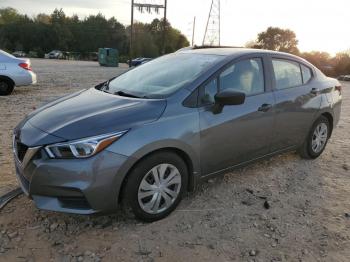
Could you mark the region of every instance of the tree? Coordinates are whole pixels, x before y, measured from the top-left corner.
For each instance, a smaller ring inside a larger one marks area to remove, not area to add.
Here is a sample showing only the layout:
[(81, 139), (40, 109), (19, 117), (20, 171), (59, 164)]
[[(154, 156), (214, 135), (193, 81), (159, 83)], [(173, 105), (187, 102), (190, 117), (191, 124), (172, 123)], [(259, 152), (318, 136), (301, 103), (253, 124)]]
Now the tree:
[(6, 8), (0, 9), (0, 25), (8, 24), (16, 22), (20, 19), (21, 19), (22, 16), (18, 13), (16, 9), (8, 7), (9, 8)]
[(134, 26), (134, 37), (133, 48), (132, 53), (133, 57), (151, 57), (151, 58), (159, 56), (161, 53), (161, 49), (162, 48), (157, 45), (157, 41), (154, 37), (150, 32), (150, 28), (149, 25), (141, 23), (135, 23)]
[(51, 24), (51, 17), (48, 15), (41, 13), (42, 14), (38, 14), (36, 17), (35, 19), (34, 17), (34, 22), (38, 23), (47, 24), (47, 25)]
[(258, 44), (256, 40), (251, 40), (245, 43), (247, 44), (243, 45), (247, 48), (251, 48), (260, 49), (263, 48)]
[(335, 74), (334, 70), (333, 65), (332, 59), (329, 53), (325, 52), (316, 51), (313, 51), (309, 52), (305, 52), (300, 54), (300, 56), (304, 58), (306, 60), (314, 65), (326, 74), (331, 76)]
[(334, 64), (334, 70), (337, 74), (338, 75), (343, 75), (350, 74), (350, 55), (347, 53), (337, 53), (333, 60)]
[[(133, 57), (144, 56), (153, 58), (163, 54), (163, 20), (155, 19), (149, 24), (137, 23), (134, 26), (134, 40), (132, 53)], [(169, 22), (170, 21), (166, 21), (165, 28), (165, 53), (171, 53), (176, 51), (181, 48), (189, 45), (187, 38), (178, 30), (173, 28)], [(128, 27), (126, 31), (130, 32), (130, 27)]]
[(331, 58), (330, 54), (326, 52), (314, 51), (310, 51), (312, 52), (305, 52), (300, 54), (301, 58), (302, 57), (319, 68), (330, 64)]
[[(12, 51), (19, 50), (27, 52), (34, 51), (41, 56), (54, 49), (70, 52), (77, 52), (84, 56), (88, 57), (90, 52), (95, 52), (101, 47), (109, 47), (118, 49), (120, 54), (124, 56), (128, 54), (129, 50), (129, 37), (130, 28), (127, 28), (123, 25), (114, 17), (107, 19), (100, 13), (96, 15), (91, 15), (83, 19), (79, 19), (78, 15), (67, 16), (62, 9), (55, 9), (51, 15), (39, 14), (33, 18), (20, 14), (14, 8), (4, 8), (0, 10), (0, 48)], [(155, 19), (151, 24), (137, 23), (135, 26), (135, 36), (134, 51), (135, 56), (156, 57), (162, 54), (163, 48), (163, 20)], [(189, 44), (185, 36), (171, 26), (167, 20), (166, 25), (166, 53), (173, 52)]]
[[(165, 53), (171, 53), (183, 47), (189, 46), (189, 42), (185, 36), (178, 30), (172, 27), (168, 20), (167, 22), (166, 20), (165, 27)], [(162, 51), (163, 47), (163, 35), (164, 19), (160, 20), (158, 19), (154, 19), (151, 24), (148, 25), (149, 31), (152, 35), (154, 39), (155, 43), (160, 51)]]
[(257, 47), (264, 49), (279, 51), (296, 54), (300, 53), (297, 47), (298, 43), (298, 41), (296, 38), (296, 34), (292, 31), (288, 29), (283, 29), (276, 27), (269, 27), (266, 31), (259, 33), (257, 39)]

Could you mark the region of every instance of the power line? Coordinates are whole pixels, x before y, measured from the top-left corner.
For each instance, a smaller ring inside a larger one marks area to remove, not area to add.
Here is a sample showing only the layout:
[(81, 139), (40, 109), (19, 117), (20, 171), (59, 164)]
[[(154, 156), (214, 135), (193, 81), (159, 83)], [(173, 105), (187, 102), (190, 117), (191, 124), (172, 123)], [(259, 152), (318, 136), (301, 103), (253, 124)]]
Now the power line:
[(133, 55), (132, 51), (133, 47), (133, 38), (134, 18), (134, 8), (137, 7), (139, 12), (143, 13), (144, 9), (145, 11), (151, 14), (153, 9), (156, 13), (159, 13), (159, 9), (164, 9), (163, 31), (163, 49), (162, 51), (164, 55), (165, 53), (165, 46), (166, 36), (165, 32), (166, 30), (167, 10), (167, 0), (164, 0), (164, 4), (155, 4), (153, 0), (152, 3), (135, 3), (135, 0), (131, 0), (131, 17), (130, 36), (130, 40), (129, 61), (129, 65), (131, 68), (132, 59)]

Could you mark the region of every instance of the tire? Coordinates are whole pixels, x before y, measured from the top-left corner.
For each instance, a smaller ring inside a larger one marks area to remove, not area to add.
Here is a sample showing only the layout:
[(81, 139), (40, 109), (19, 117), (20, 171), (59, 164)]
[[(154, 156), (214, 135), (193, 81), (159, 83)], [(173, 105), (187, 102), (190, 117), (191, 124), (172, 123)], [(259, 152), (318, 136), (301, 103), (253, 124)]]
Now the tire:
[(13, 92), (14, 88), (14, 84), (10, 80), (4, 79), (0, 79), (0, 96), (5, 96), (9, 95)]
[[(176, 154), (171, 152), (159, 152), (151, 155), (140, 161), (132, 170), (127, 179), (123, 193), (123, 203), (126, 208), (130, 208), (135, 216), (139, 219), (146, 222), (151, 222), (159, 220), (169, 215), (178, 205), (187, 189), (188, 177), (188, 169), (183, 159)], [(168, 183), (166, 179), (170, 179)], [(158, 176), (158, 183), (156, 180)]]
[[(309, 159), (315, 159), (319, 157), (323, 152), (326, 147), (331, 131), (329, 120), (325, 117), (324, 116), (320, 116), (314, 123), (307, 137), (302, 146), (299, 150), (299, 153), (302, 158)], [(326, 133), (322, 132), (319, 132), (321, 138), (316, 139), (316, 130), (324, 130), (326, 127)], [(318, 147), (316, 146), (318, 140), (320, 142), (320, 146)]]

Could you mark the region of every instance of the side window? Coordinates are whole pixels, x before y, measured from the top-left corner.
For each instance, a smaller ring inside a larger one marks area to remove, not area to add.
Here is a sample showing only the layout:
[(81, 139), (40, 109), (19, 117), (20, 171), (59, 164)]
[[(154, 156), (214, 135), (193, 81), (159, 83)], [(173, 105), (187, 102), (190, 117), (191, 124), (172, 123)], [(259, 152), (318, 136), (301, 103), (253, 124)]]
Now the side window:
[(249, 59), (238, 62), (234, 64), (221, 73), (220, 78), (220, 90), (231, 89), (241, 92), (243, 92), (247, 95), (252, 95), (264, 92), (264, 77), (262, 61), (259, 57), (254, 59)]
[(312, 73), (311, 69), (306, 66), (305, 66), (301, 64), (300, 66), (301, 66), (302, 75), (303, 79), (303, 83), (305, 84), (305, 83), (309, 82), (312, 77)]
[(276, 83), (276, 89), (285, 89), (287, 88), (299, 86), (303, 84), (301, 71), (300, 68), (299, 63), (296, 62), (279, 59), (273, 59), (272, 61), (274, 72)]
[(201, 98), (200, 104), (203, 105), (213, 104), (215, 101), (214, 97), (218, 90), (217, 89), (217, 79), (215, 78), (205, 85), (203, 89), (203, 95)]

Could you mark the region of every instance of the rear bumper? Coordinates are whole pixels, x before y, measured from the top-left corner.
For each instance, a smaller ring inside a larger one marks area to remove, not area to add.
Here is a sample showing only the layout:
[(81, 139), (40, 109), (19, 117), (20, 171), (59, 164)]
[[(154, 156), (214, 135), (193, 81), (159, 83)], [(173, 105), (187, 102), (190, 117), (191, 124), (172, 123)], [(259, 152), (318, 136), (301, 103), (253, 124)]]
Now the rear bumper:
[(340, 119), (341, 113), (342, 99), (339, 99), (335, 104), (333, 109), (334, 113), (334, 126), (335, 128), (338, 124)]
[(109, 212), (113, 211), (117, 208), (119, 192), (125, 175), (122, 168), (123, 164), (127, 161), (128, 157), (110, 152), (106, 150), (93, 157), (86, 159), (78, 159), (60, 160), (48, 158), (43, 149), (39, 149), (37, 153), (29, 163), (24, 168), (15, 153), (15, 162), (17, 178), (24, 192), (28, 197), (32, 198), (39, 209), (70, 213), (83, 214), (90, 214), (100, 212)]
[(37, 76), (34, 72), (27, 70), (22, 70), (22, 72), (16, 76), (14, 77), (14, 81), (16, 86), (25, 86), (32, 85), (37, 83)]

